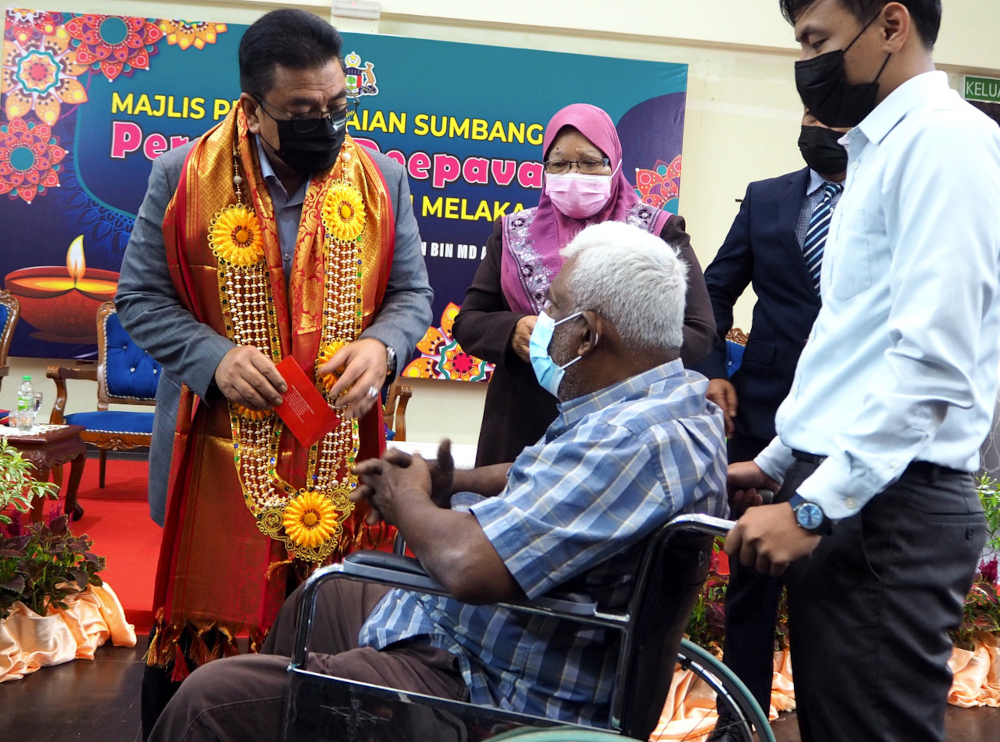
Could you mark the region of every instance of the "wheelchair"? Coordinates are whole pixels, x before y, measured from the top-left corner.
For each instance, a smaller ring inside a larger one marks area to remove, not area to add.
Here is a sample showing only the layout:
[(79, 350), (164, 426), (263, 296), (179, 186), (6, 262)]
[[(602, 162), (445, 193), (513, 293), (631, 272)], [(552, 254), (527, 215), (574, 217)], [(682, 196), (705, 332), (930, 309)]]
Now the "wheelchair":
[(710, 653), (682, 638), (688, 620), (707, 573), (713, 538), (727, 534), (733, 522), (699, 514), (678, 515), (647, 537), (626, 611), (605, 612), (586, 595), (553, 592), (530, 602), (501, 604), (510, 609), (571, 620), (620, 632), (617, 668), (607, 728), (586, 727), (486, 706), (366, 684), (307, 671), (306, 663), (318, 589), (329, 579), (343, 579), (377, 583), (430, 594), (448, 595), (444, 588), (424, 573), (417, 560), (398, 554), (354, 552), (342, 562), (316, 571), (305, 584), (294, 650), (289, 667), (290, 687), (283, 733), (284, 742), (484, 742), (539, 742), (604, 740), (613, 737), (647, 740), (655, 729), (671, 685), (675, 666), (690, 670), (714, 692), (715, 706), (700, 724), (695, 720), (674, 739), (707, 740), (715, 725), (713, 711), (729, 721), (728, 730), (745, 742), (775, 742), (766, 714), (740, 680)]

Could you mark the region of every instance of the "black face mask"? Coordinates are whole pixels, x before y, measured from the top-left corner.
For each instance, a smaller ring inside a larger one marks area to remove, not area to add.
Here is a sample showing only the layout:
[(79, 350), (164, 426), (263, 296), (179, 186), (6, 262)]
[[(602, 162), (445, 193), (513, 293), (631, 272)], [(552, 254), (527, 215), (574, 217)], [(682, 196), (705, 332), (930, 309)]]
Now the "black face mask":
[[(281, 147), (276, 149), (268, 143), (282, 161), (289, 167), (297, 171), (310, 175), (327, 170), (335, 163), (345, 140), (347, 118), (346, 114), (333, 120), (327, 117), (316, 120), (301, 120), (275, 119), (266, 109), (267, 104), (260, 100), (266, 113), (276, 124)], [(315, 128), (308, 131), (299, 130), (303, 125), (315, 124)]]
[(875, 16), (859, 33), (845, 49), (826, 53), (809, 60), (799, 61), (795, 64), (796, 86), (803, 103), (816, 118), (827, 126), (841, 128), (857, 126), (875, 107), (879, 85), (878, 80), (892, 54), (887, 57), (872, 83), (850, 85), (846, 80), (844, 55), (878, 16)]
[(843, 135), (839, 132), (821, 127), (803, 125), (801, 130), (798, 145), (803, 158), (808, 166), (821, 175), (837, 175), (845, 172), (847, 168), (848, 154), (845, 148), (838, 143), (838, 139)]

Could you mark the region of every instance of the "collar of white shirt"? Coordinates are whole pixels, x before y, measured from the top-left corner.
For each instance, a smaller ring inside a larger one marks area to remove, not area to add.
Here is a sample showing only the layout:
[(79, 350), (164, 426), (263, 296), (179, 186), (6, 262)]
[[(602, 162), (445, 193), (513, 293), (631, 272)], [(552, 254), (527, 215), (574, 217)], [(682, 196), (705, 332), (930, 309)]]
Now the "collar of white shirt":
[(947, 74), (942, 71), (932, 71), (915, 76), (898, 87), (883, 100), (857, 127), (846, 135), (851, 142), (862, 133), (871, 143), (879, 144), (910, 111), (928, 100), (950, 90)]

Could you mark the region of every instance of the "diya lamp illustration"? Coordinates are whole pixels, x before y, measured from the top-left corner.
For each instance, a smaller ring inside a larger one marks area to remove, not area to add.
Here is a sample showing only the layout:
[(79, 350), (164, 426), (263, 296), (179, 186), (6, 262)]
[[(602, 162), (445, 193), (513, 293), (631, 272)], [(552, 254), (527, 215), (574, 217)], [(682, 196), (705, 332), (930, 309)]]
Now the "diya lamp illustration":
[(97, 343), (96, 312), (101, 303), (114, 298), (120, 273), (98, 269), (87, 270), (83, 248), (83, 235), (74, 239), (67, 252), (66, 266), (41, 266), (20, 269), (5, 275), (5, 288), (18, 298), (21, 306), (21, 319), (37, 329), (31, 336), (36, 339), (53, 342), (84, 344)]

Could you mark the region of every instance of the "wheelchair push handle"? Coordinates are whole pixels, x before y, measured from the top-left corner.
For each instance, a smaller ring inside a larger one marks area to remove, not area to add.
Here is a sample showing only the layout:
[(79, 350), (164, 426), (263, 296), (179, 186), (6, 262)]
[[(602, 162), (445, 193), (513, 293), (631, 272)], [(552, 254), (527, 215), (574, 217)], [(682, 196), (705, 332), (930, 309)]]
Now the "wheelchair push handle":
[(735, 521), (702, 514), (684, 514), (673, 517), (666, 527), (669, 531), (684, 531), (701, 533), (718, 537), (725, 537), (730, 530), (736, 525)]

